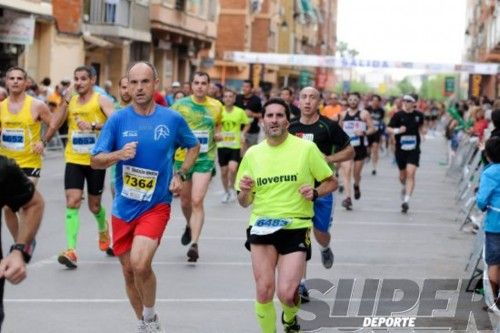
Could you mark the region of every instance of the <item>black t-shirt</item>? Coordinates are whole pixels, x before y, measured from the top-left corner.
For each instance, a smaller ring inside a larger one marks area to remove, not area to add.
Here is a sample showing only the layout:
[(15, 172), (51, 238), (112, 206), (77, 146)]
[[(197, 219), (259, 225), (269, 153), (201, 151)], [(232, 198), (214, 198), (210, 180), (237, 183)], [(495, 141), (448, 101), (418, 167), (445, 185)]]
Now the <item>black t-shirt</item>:
[(369, 107), (365, 110), (369, 111), (370, 114), (373, 121), (373, 126), (379, 131), (383, 130), (384, 128), (384, 122), (385, 110), (381, 107), (373, 109), (372, 107)]
[[(253, 112), (257, 112), (262, 113), (262, 105), (261, 100), (257, 95), (252, 95), (247, 98), (243, 94), (238, 94), (235, 101), (235, 105), (245, 110), (247, 109)], [(260, 129), (258, 125), (259, 120), (254, 117), (249, 130), (249, 133), (259, 133)]]
[[(0, 210), (3, 206), (7, 206), (15, 212), (32, 199), (35, 191), (34, 185), (14, 161), (3, 156), (0, 156)], [(0, 258), (3, 258), (1, 247), (1, 235), (0, 238)], [(0, 215), (0, 224), (1, 222), (1, 213)]]
[(300, 118), (301, 112), (299, 108), (293, 104), (289, 104), (290, 114), (291, 112), (291, 117), (292, 119), (296, 119)]
[(392, 128), (398, 128), (402, 126), (406, 126), (406, 131), (403, 133), (395, 135), (396, 143), (396, 150), (416, 150), (420, 153), (420, 137), (419, 128), (423, 125), (424, 121), (424, 116), (422, 112), (418, 111), (413, 111), (409, 113), (402, 111), (397, 111), (393, 116), (390, 121), (388, 126)]
[(334, 152), (337, 152), (342, 150), (349, 145), (350, 141), (349, 137), (338, 124), (337, 122), (333, 121), (326, 117), (320, 116), (319, 120), (313, 124), (306, 125), (301, 123), (298, 119), (293, 120), (290, 124), (288, 129), (289, 133), (314, 142), (322, 153), (326, 155), (330, 155)]

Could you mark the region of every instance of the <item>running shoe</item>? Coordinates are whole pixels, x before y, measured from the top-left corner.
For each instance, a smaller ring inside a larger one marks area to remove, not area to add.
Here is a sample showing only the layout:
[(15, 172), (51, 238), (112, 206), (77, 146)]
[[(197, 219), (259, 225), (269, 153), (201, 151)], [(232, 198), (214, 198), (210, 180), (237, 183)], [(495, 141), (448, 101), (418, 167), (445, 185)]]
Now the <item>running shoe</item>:
[(99, 241), (98, 239), (99, 248), (102, 252), (107, 251), (110, 245), (110, 238), (109, 233), (107, 228), (105, 231), (99, 232)]
[(281, 318), (285, 333), (299, 333), (300, 331), (300, 326), (297, 321), (297, 317), (295, 316), (291, 322), (285, 322), (284, 315), (283, 311), (282, 313), (282, 318)]
[(58, 262), (63, 265), (64, 265), (68, 268), (73, 269), (77, 268), (77, 258), (75, 250), (71, 249), (66, 250), (66, 251), (61, 253), (58, 258)]
[(228, 203), (230, 200), (231, 194), (229, 192), (225, 192), (222, 197), (221, 203), (222, 202), (223, 203)]
[(377, 173), (377, 172), (374, 168), (374, 171), (373, 169), (371, 174), (375, 176)]
[(405, 202), (401, 205), (401, 211), (404, 215), (405, 214), (408, 212), (409, 208), (409, 204)]
[(340, 192), (338, 193), (343, 193), (344, 189), (344, 186), (343, 185), (339, 185), (338, 191)]
[(360, 188), (359, 185), (355, 185), (353, 186), (354, 190), (354, 198), (357, 200), (359, 200), (361, 196)]
[(330, 247), (327, 248), (321, 251), (321, 258), (323, 266), (327, 269), (330, 269), (333, 265), (334, 259), (334, 255)]
[(300, 282), (298, 290), (299, 295), (301, 299), (301, 303), (308, 303), (310, 300), (308, 291), (306, 286), (305, 283), (301, 282)]
[(144, 321), (145, 326), (146, 328), (146, 332), (149, 333), (162, 333), (164, 332), (162, 328), (157, 314), (155, 316), (153, 321)]
[(347, 210), (352, 210), (352, 201), (350, 197), (348, 197), (342, 201), (342, 206)]
[(148, 333), (147, 330), (147, 328), (145, 323), (142, 319), (137, 322), (137, 326), (136, 333)]
[(196, 243), (193, 243), (189, 249), (187, 253), (188, 258), (188, 262), (195, 262), (198, 260), (199, 256), (198, 247)]
[(189, 226), (186, 226), (185, 230), (181, 238), (181, 244), (186, 246), (187, 245), (191, 242), (191, 230)]

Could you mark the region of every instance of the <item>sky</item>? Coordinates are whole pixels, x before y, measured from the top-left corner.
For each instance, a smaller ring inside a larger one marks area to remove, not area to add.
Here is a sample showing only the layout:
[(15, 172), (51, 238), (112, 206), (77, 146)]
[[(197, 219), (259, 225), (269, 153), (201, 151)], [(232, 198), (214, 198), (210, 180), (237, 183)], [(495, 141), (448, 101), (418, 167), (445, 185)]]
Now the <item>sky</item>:
[(466, 0), (338, 0), (337, 35), (338, 41), (348, 42), (349, 48), (354, 48), (359, 52), (358, 59), (390, 60), (398, 61), (444, 63), (461, 63), (464, 43), (466, 20)]

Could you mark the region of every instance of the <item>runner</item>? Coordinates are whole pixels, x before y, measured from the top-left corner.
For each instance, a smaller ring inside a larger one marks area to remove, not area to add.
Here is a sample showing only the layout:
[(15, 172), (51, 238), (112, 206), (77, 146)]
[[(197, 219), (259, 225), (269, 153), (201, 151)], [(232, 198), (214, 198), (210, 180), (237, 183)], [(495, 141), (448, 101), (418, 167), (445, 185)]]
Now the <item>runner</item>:
[[(57, 130), (57, 119), (53, 117), (47, 105), (26, 93), (27, 83), (27, 74), (25, 70), (19, 67), (12, 67), (6, 71), (6, 84), (10, 93), (9, 97), (0, 104), (0, 127), (1, 135), (0, 154), (10, 158), (14, 159), (28, 177), (36, 186), (39, 178), (42, 166), (42, 157), (45, 147)], [(4, 210), (5, 214), (6, 224), (13, 238), (16, 240), (19, 222), (19, 217), (7, 205)], [(47, 126), (46, 134), (42, 135), (42, 123)]]
[[(251, 252), (251, 258), (256, 287), (256, 297), (255, 310), (262, 332), (276, 333), (276, 314), (273, 299), (275, 291), (283, 309), (281, 319), (286, 332), (296, 332), (300, 330), (296, 315), (300, 306), (300, 298), (298, 294), (298, 286), (305, 269), (306, 257), (310, 256), (310, 230), (312, 226), (313, 208), (313, 200), (328, 194), (337, 188), (337, 182), (324, 157), (315, 144), (288, 134), (287, 129), (289, 124), (290, 112), (285, 101), (273, 97), (264, 104), (263, 125), (267, 139), (248, 150), (243, 159), (237, 175), (238, 200), (241, 206), (246, 207), (253, 205), (250, 220), (250, 226), (247, 230), (247, 247)], [(321, 184), (314, 187), (316, 181)]]
[(367, 156), (367, 148), (365, 142), (366, 136), (377, 132), (373, 126), (372, 119), (368, 111), (359, 109), (360, 95), (355, 92), (349, 94), (348, 100), (349, 108), (341, 114), (341, 124), (344, 131), (349, 135), (351, 144), (354, 147), (355, 155), (353, 160), (347, 161), (341, 163), (341, 172), (343, 180), (343, 184), (345, 193), (345, 198), (341, 205), (348, 210), (352, 210), (351, 189), (351, 174), (354, 179), (353, 189), (354, 187), (354, 197), (357, 201), (361, 196), (360, 188), (361, 174), (365, 159)]
[[(156, 278), (151, 265), (153, 258), (170, 217), (171, 192), (179, 192), (182, 186), (181, 174), (190, 168), (198, 154), (199, 144), (182, 117), (175, 112), (154, 103), (153, 94), (159, 83), (157, 71), (150, 63), (140, 62), (132, 66), (128, 72), (130, 91), (133, 99), (132, 105), (114, 114), (108, 121), (103, 129), (96, 145), (92, 151), (92, 168), (104, 169), (113, 164), (117, 164), (116, 188), (117, 194), (113, 207), (112, 225), (114, 250), (121, 263), (128, 297), (138, 320), (138, 332), (162, 332), (159, 318), (154, 307), (156, 298)], [(172, 177), (172, 162), (174, 149), (179, 146), (188, 148), (184, 162), (177, 173)]]
[(79, 66), (74, 71), (74, 87), (77, 94), (72, 96), (65, 96), (60, 115), (61, 122), (67, 118), (68, 126), (68, 140), (65, 150), (65, 159), (66, 163), (65, 172), (66, 218), (65, 223), (66, 227), (67, 249), (58, 256), (58, 262), (72, 269), (77, 268), (77, 261), (76, 248), (80, 221), (79, 216), (79, 211), (83, 197), (84, 182), (87, 182), (88, 206), (97, 221), (99, 239), (98, 243), (100, 251), (108, 251), (110, 241), (105, 209), (101, 204), (101, 198), (104, 186), (105, 170), (93, 170), (90, 165), (90, 153), (96, 141), (98, 135), (106, 120), (114, 110), (114, 106), (109, 98), (94, 91), (95, 77), (91, 68), (86, 66)]
[[(6, 280), (13, 284), (17, 284), (23, 281), (27, 277), (26, 265), (30, 260), (33, 253), (33, 248), (28, 246), (34, 240), (42, 219), (44, 207), (44, 202), (42, 197), (33, 184), (27, 177), (15, 161), (4, 156), (0, 156), (0, 210), (5, 205), (15, 212), (22, 208), (24, 218), (19, 225), (18, 232), (15, 239), (15, 244), (11, 246), (10, 253), (4, 259), (1, 250), (0, 252), (0, 332), (4, 316), (3, 304), (4, 286)], [(0, 215), (0, 225), (1, 223), (1, 213)], [(0, 239), (0, 249), (2, 244)]]
[[(220, 126), (223, 107), (220, 102), (208, 96), (208, 89), (210, 82), (210, 76), (204, 72), (195, 72), (191, 84), (193, 94), (178, 101), (171, 107), (182, 115), (201, 144), (200, 153), (193, 167), (188, 170), (182, 170), (186, 182), (180, 195), (182, 210), (187, 222), (181, 241), (183, 245), (191, 244), (187, 253), (188, 261), (195, 262), (199, 259), (198, 244), (204, 221), (204, 208), (203, 204), (215, 165), (216, 141), (221, 141)], [(175, 155), (175, 169), (179, 170), (184, 160), (185, 150), (178, 150)]]
[[(115, 106), (115, 110), (122, 109), (129, 105), (132, 99), (128, 90), (128, 77), (124, 75), (119, 81), (119, 100)], [(115, 164), (109, 168), (110, 172), (110, 186), (111, 192), (113, 199), (115, 196), (115, 186), (116, 168)]]
[[(245, 141), (245, 136), (250, 127), (250, 120), (247, 116), (244, 110), (238, 107), (234, 106), (236, 94), (234, 90), (226, 89), (223, 94), (224, 108), (222, 114), (222, 140), (217, 143), (217, 148), (218, 159), (221, 170), (221, 180), (225, 192), (222, 199), (222, 203), (226, 203), (235, 200), (236, 196), (234, 188), (234, 184), (236, 173), (240, 159), (241, 141)], [(243, 125), (243, 130), (241, 129)]]
[(381, 96), (374, 94), (372, 97), (369, 108), (367, 109), (370, 113), (376, 132), (374, 134), (368, 135), (368, 145), (370, 152), (370, 157), (372, 164), (372, 175), (377, 175), (377, 167), (379, 158), (380, 146), (381, 139), (384, 134), (385, 130), (384, 118), (385, 116), (385, 110), (381, 106)]
[(420, 153), (421, 134), (424, 134), (424, 116), (421, 112), (414, 109), (415, 98), (406, 94), (403, 98), (403, 110), (396, 113), (392, 116), (387, 129), (388, 133), (394, 134), (396, 143), (395, 156), (399, 171), (399, 179), (403, 187), (401, 192), (402, 202), (401, 209), (402, 213), (406, 213), (409, 209), (409, 202), (415, 186), (415, 174), (419, 165)]
[[(301, 114), (300, 119), (292, 121), (288, 129), (290, 133), (307, 140), (314, 142), (325, 157), (332, 170), (335, 170), (335, 163), (352, 159), (355, 153), (353, 148), (350, 144), (350, 138), (340, 127), (337, 123), (318, 113), (318, 108), (320, 100), (320, 94), (318, 90), (312, 87), (307, 87), (302, 89), (299, 95), (299, 103)], [(320, 248), (321, 258), (323, 266), (328, 269), (332, 267), (334, 260), (334, 256), (330, 247), (331, 236), (329, 231), (333, 220), (333, 212), (335, 205), (335, 193), (330, 193), (317, 199), (314, 203), (313, 229), (315, 238), (318, 243)], [(301, 282), (299, 291), (301, 296), (302, 302), (309, 302), (309, 297), (305, 284), (305, 278)]]
[(253, 93), (253, 82), (250, 80), (244, 80), (242, 88), (242, 94), (237, 94), (235, 105), (245, 110), (248, 116), (253, 119), (251, 123), (251, 127), (246, 135), (245, 143), (242, 148), (242, 156), (249, 147), (258, 143), (260, 129), (259, 122), (262, 117), (262, 104), (261, 100), (258, 96)]
[(300, 118), (300, 109), (296, 106), (294, 104), (295, 97), (294, 95), (294, 91), (292, 88), (288, 87), (283, 87), (281, 90), (280, 94), (280, 98), (281, 98), (288, 104), (291, 114), (291, 119)]

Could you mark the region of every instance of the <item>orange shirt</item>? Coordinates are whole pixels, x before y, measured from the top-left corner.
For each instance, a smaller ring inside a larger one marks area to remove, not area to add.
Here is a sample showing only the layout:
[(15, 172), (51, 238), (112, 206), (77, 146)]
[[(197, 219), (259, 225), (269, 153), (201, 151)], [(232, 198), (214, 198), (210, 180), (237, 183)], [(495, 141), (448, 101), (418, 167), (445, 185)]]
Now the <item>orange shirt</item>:
[(331, 119), (337, 119), (337, 117), (341, 112), (342, 111), (340, 103), (335, 106), (329, 105), (326, 106), (320, 111), (321, 115), (325, 116)]

